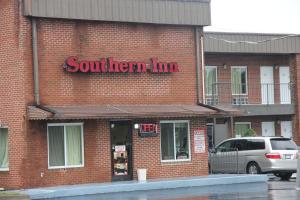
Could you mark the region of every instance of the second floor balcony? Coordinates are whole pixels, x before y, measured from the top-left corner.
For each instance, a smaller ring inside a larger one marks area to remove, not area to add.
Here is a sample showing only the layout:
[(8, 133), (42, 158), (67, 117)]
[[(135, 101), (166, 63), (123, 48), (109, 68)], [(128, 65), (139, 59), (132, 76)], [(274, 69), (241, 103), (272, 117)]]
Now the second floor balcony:
[(275, 105), (288, 104), (290, 105), (294, 103), (293, 93), (293, 88), (294, 88), (292, 83), (274, 83), (270, 84), (266, 83), (236, 84), (233, 84), (229, 82), (219, 82), (206, 85), (206, 104), (214, 106), (219, 105), (233, 105), (237, 106), (246, 105)]

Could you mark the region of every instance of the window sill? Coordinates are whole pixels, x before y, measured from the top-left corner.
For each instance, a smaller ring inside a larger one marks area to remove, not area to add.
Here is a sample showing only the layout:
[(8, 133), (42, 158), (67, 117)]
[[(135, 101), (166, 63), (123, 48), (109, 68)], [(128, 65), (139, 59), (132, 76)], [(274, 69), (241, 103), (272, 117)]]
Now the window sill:
[(79, 165), (81, 166), (65, 166), (51, 167), (49, 165), (48, 170), (61, 170), (72, 169), (76, 168), (74, 169), (79, 168), (84, 168), (84, 165)]
[(9, 171), (9, 168), (0, 168), (0, 172), (5, 172)]
[(173, 165), (179, 165), (191, 163), (191, 159), (186, 159), (182, 160), (161, 160), (161, 164), (164, 165), (170, 165), (168, 164)]

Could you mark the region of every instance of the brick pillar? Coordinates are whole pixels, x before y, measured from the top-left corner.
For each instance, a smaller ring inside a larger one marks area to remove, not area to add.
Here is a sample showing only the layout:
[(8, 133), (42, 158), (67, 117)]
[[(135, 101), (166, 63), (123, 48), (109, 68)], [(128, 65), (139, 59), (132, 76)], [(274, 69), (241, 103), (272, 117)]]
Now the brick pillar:
[(290, 62), (290, 66), (292, 70), (291, 72), (291, 76), (292, 74), (295, 76), (290, 79), (294, 81), (294, 88), (292, 98), (293, 96), (293, 101), (295, 105), (295, 116), (293, 120), (293, 133), (294, 139), (299, 146), (300, 144), (300, 133), (299, 128), (300, 130), (300, 122), (299, 124), (300, 117), (299, 119), (300, 111), (299, 101), (300, 97), (300, 54), (296, 54), (296, 55), (291, 56)]

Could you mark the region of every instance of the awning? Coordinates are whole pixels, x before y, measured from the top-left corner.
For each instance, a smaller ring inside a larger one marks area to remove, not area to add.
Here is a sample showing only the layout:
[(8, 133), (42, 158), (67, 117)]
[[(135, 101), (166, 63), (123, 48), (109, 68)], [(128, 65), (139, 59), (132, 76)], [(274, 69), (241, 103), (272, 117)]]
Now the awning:
[(29, 120), (44, 120), (67, 119), (121, 119), (150, 118), (154, 118), (159, 117), (159, 118), (182, 117), (192, 117), (214, 115), (218, 115), (222, 113), (212, 109), (197, 105), (92, 105), (77, 105), (75, 106), (28, 106), (28, 116)]

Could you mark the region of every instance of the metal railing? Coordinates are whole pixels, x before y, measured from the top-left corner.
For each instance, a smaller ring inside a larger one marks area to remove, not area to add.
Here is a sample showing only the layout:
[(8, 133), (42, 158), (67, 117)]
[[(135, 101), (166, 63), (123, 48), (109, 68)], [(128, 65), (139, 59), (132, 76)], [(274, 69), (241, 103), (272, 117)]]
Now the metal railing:
[(254, 81), (250, 84), (236, 84), (234, 85), (228, 82), (224, 82), (214, 83), (206, 87), (206, 104), (210, 105), (229, 104), (236, 105), (259, 104), (292, 104), (294, 99), (293, 96), (294, 92), (293, 91), (294, 88), (292, 83), (283, 83), (267, 84), (269, 83), (264, 84), (256, 83)]
[(229, 149), (231, 150), (214, 152), (209, 152), (209, 172), (210, 174), (223, 173), (232, 173), (237, 174), (241, 173), (241, 170), (239, 164), (239, 153), (238, 149)]

